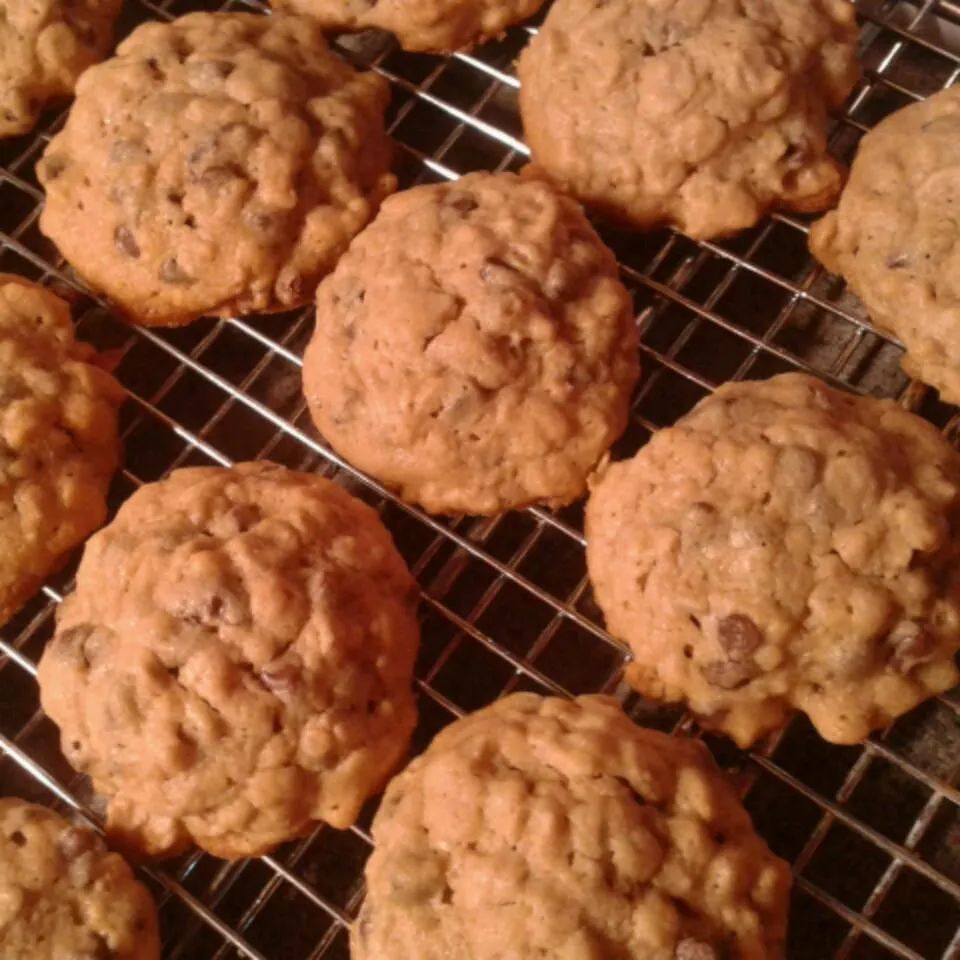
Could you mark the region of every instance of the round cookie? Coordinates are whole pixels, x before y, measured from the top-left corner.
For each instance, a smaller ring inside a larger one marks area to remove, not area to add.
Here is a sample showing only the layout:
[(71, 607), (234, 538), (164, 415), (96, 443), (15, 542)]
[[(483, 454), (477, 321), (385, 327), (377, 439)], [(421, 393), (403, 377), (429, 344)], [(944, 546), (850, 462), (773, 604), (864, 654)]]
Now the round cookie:
[(810, 250), (828, 269), (843, 276), (865, 304), (876, 326), (900, 338), (907, 350), (902, 365), (909, 374), (936, 386), (945, 402), (960, 403), (960, 220), (956, 211), (960, 208), (960, 87), (953, 87), (890, 115), (863, 138), (838, 208), (813, 226), (810, 233)]
[(746, 812), (701, 743), (634, 726), (613, 699), (587, 696), (571, 701), (518, 693), (452, 724), (438, 735), (427, 751), (391, 782), (372, 826), (374, 849), (366, 868), (367, 896), (350, 938), (353, 960), (443, 960), (454, 957), (488, 960), (635, 958), (650, 960), (775, 960), (782, 957), (791, 873), (755, 833)]
[(80, 74), (108, 53), (112, 38), (113, 23), (120, 9), (120, 0), (0, 0), (0, 138), (25, 133), (35, 125), (41, 109), (50, 101), (70, 95)]
[(106, 495), (120, 456), (116, 413), (124, 397), (122, 388), (107, 372), (92, 364), (93, 350), (76, 342), (68, 304), (44, 288), (12, 275), (0, 274), (0, 625), (9, 620), (50, 574), (60, 566), (67, 554), (105, 521), (107, 513)]
[(853, 5), (846, 0), (675, 0), (556, 0), (541, 29), (519, 58), (520, 108), (534, 163), (564, 189), (608, 214), (646, 228), (670, 223), (694, 238), (709, 238), (751, 227), (770, 208), (817, 210), (827, 207), (839, 191), (843, 177), (837, 164), (826, 152), (826, 111), (843, 103), (859, 75), (855, 51), (857, 33)]
[(318, 819), (343, 828), (353, 823), (363, 802), (381, 786), (404, 752), (415, 721), (411, 671), (418, 644), (415, 584), (376, 513), (329, 480), (263, 462), (232, 467), (183, 469), (136, 492), (87, 547), (78, 572), (76, 590), (61, 606), (56, 634), (41, 658), (39, 678), (42, 707), (60, 728), (64, 754), (109, 800), (107, 833), (129, 849), (156, 856), (175, 853), (191, 840), (214, 855), (231, 858), (257, 855), (310, 829)]
[(932, 426), (888, 401), (843, 394), (804, 374), (785, 374), (767, 381), (726, 384), (671, 428), (659, 431), (633, 459), (612, 465), (595, 483), (586, 511), (587, 561), (594, 592), (612, 633), (629, 643), (635, 656), (627, 677), (639, 692), (658, 700), (685, 701), (706, 726), (724, 731), (743, 747), (782, 724), (794, 708), (806, 712), (824, 739), (853, 744), (959, 679), (954, 657), (960, 646), (960, 457)]
[(508, 27), (534, 15), (545, 0), (274, 0), (274, 8), (303, 14), (318, 19), (326, 29), (343, 30), (382, 29), (394, 34), (402, 48), (409, 51), (442, 53), (471, 48), (476, 43), (501, 36)]
[(145, 23), (120, 45), (116, 56), (86, 72), (77, 87), (77, 97), (64, 129), (49, 144), (37, 172), (48, 194), (39, 225), (73, 266), (94, 287), (104, 292), (131, 321), (151, 325), (179, 325), (203, 315), (231, 315), (290, 309), (310, 301), (319, 280), (396, 184), (388, 169), (390, 150), (382, 119), (389, 94), (386, 81), (371, 73), (359, 74), (329, 50), (318, 25), (302, 17), (228, 13), (194, 13), (169, 23)]
[(109, 852), (92, 829), (71, 824), (53, 811), (12, 798), (0, 798), (0, 955), (6, 960), (106, 960), (160, 960), (156, 910), (149, 894), (119, 855)]
[(489, 514), (534, 503), (566, 504), (584, 493), (587, 476), (626, 425), (631, 391), (638, 375), (637, 338), (629, 295), (618, 279), (615, 259), (600, 241), (577, 204), (544, 182), (522, 180), (514, 175), (476, 173), (454, 182), (419, 187), (391, 197), (317, 291), (317, 327), (304, 359), (304, 389), (314, 421), (330, 444), (352, 463), (430, 512)]

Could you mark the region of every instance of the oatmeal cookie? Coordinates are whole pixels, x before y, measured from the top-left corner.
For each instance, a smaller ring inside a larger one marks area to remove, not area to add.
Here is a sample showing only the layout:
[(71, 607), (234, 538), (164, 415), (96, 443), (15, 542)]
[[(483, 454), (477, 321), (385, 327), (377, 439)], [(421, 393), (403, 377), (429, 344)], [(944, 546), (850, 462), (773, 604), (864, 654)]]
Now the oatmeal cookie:
[(865, 304), (875, 324), (899, 338), (907, 348), (903, 366), (909, 374), (935, 386), (945, 401), (960, 404), (960, 145), (960, 87), (953, 87), (891, 115), (863, 138), (838, 208), (812, 227), (810, 235), (810, 251), (832, 271), (843, 276)]
[(616, 263), (574, 202), (543, 182), (525, 181), (511, 174), (477, 173), (454, 182), (420, 187), (392, 197), (317, 291), (317, 327), (304, 361), (304, 388), (315, 423), (328, 441), (352, 463), (431, 512), (489, 514), (538, 502), (564, 505), (584, 493), (587, 475), (626, 425), (630, 393), (638, 375), (637, 338), (629, 294), (618, 280)]
[(350, 939), (355, 960), (444, 960), (454, 957), (488, 960), (635, 958), (650, 960), (779, 960), (783, 954), (790, 872), (755, 833), (746, 812), (701, 743), (635, 727), (612, 698), (584, 697), (571, 701), (519, 693), (453, 724), (441, 733), (426, 752), (391, 782), (373, 825), (374, 851), (366, 867), (367, 896)]
[(726, 384), (671, 428), (659, 431), (634, 459), (612, 465), (595, 484), (586, 510), (587, 560), (594, 591), (612, 633), (630, 643), (634, 656), (627, 678), (642, 693), (655, 699), (686, 702), (706, 725), (726, 732), (743, 747), (782, 724), (795, 707), (807, 713), (824, 739), (852, 744), (958, 680), (954, 656), (960, 647), (960, 457), (932, 426), (888, 401), (842, 394), (808, 375), (785, 374), (768, 381)]
[(121, 857), (108, 851), (93, 830), (72, 824), (50, 810), (12, 798), (0, 798), (0, 956), (8, 960), (160, 960), (160, 947), (154, 903)]
[(311, 828), (318, 819), (343, 828), (353, 823), (363, 802), (380, 787), (403, 754), (416, 717), (410, 682), (418, 640), (415, 584), (375, 512), (326, 479), (264, 463), (233, 467), (181, 469), (162, 482), (145, 486), (124, 504), (114, 521), (89, 542), (79, 569), (76, 590), (61, 606), (56, 633), (39, 663), (42, 707), (59, 726), (64, 754), (108, 799), (108, 834), (130, 849), (156, 856), (177, 852), (190, 841), (225, 859), (256, 855)]
[(39, 286), (12, 275), (0, 274), (0, 625), (8, 620), (63, 561), (68, 553), (104, 522), (107, 514), (106, 496), (120, 453), (116, 413), (123, 399), (123, 389), (107, 372), (90, 363), (94, 351), (75, 341), (69, 307), (63, 300)]
[(382, 29), (394, 34), (402, 48), (409, 51), (444, 53), (469, 48), (477, 43), (501, 36), (509, 26), (533, 16), (545, 0), (274, 0), (274, 8), (303, 14), (318, 19), (326, 29), (343, 30)]
[(771, 207), (816, 211), (827, 207), (839, 191), (843, 177), (837, 163), (826, 153), (825, 125), (828, 109), (842, 104), (860, 74), (855, 54), (857, 34), (853, 5), (846, 0), (602, 0), (556, 0), (539, 32), (519, 58), (520, 103), (525, 132), (536, 166), (587, 204), (644, 228), (671, 223), (692, 237), (707, 238), (749, 228)]
[(357, 73), (328, 49), (318, 25), (302, 17), (198, 12), (169, 23), (145, 23), (118, 47), (117, 56), (85, 72), (65, 128), (51, 141), (37, 170), (48, 195), (39, 225), (88, 283), (105, 293), (133, 323), (177, 326), (202, 315), (230, 315), (289, 309), (309, 302), (319, 281), (396, 182), (387, 171), (391, 149), (382, 122), (389, 86), (374, 73)]
[(80, 74), (107, 54), (112, 40), (113, 25), (120, 8), (120, 0), (0, 0), (0, 138), (26, 133), (35, 125), (41, 110), (48, 102), (71, 94)]

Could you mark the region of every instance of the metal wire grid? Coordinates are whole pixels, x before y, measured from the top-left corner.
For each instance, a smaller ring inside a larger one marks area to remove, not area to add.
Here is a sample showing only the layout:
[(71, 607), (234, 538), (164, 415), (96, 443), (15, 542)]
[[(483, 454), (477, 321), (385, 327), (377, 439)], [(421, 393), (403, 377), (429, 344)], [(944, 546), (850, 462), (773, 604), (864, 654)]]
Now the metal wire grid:
[[(414, 742), (418, 750), (450, 719), (516, 688), (565, 694), (601, 690), (617, 694), (640, 722), (700, 735), (682, 711), (643, 704), (622, 684), (623, 649), (605, 633), (586, 581), (579, 506), (556, 514), (537, 509), (490, 519), (437, 520), (403, 504), (339, 460), (312, 431), (299, 391), (300, 358), (313, 321), (309, 309), (278, 317), (200, 323), (184, 330), (160, 333), (123, 327), (85, 292), (36, 228), (41, 196), (32, 167), (64, 113), (49, 116), (36, 136), (0, 143), (0, 269), (40, 279), (74, 293), (81, 335), (116, 354), (118, 375), (129, 391), (123, 423), (127, 454), (113, 502), (177, 466), (263, 457), (333, 476), (380, 511), (424, 589), (423, 649), (418, 663), (421, 721)], [(955, 692), (930, 702), (858, 748), (824, 745), (802, 717), (749, 756), (707, 735), (720, 761), (738, 777), (755, 821), (776, 852), (793, 862), (796, 876), (789, 955), (792, 960), (903, 958), (914, 960), (960, 960), (960, 699)], [(958, 415), (898, 372), (899, 345), (870, 328), (859, 305), (805, 253), (805, 222), (779, 214), (736, 240), (698, 244), (670, 231), (641, 236), (604, 230), (636, 299), (645, 368), (629, 428), (616, 453), (630, 455), (656, 429), (671, 422), (722, 380), (803, 368), (857, 390), (896, 397), (952, 433)], [(356, 828), (342, 832), (323, 827), (261, 859), (229, 865), (197, 852), (143, 873), (159, 901), (166, 959), (243, 956), (257, 960), (333, 960), (348, 957), (346, 928), (362, 896), (362, 867), (368, 853), (372, 802)], [(472, 169), (512, 169), (525, 161), (511, 63), (534, 28), (525, 28), (469, 54), (444, 59), (403, 54), (383, 38), (350, 38), (343, 52), (389, 77), (394, 90), (392, 120), (402, 184), (456, 176)], [(893, 109), (954, 83), (960, 76), (960, 3), (950, 0), (860, 0), (861, 51), (867, 72), (833, 133), (834, 149), (849, 159), (861, 134)], [(70, 584), (70, 570), (55, 579), (0, 635), (0, 793), (14, 793), (98, 820), (97, 799), (58, 753), (55, 729), (38, 708), (34, 665), (52, 629), (54, 607)], [(137, 0), (128, 4), (124, 32), (143, 19), (177, 16), (202, 4)]]

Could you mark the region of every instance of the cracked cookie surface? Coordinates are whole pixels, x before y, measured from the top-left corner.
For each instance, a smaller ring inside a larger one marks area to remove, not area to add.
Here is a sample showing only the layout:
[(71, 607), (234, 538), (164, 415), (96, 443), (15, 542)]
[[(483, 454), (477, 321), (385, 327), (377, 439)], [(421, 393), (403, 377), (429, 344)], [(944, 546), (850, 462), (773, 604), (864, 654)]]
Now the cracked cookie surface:
[(0, 0), (0, 137), (24, 134), (34, 126), (43, 107), (49, 102), (71, 94), (80, 74), (107, 54), (112, 40), (113, 24), (120, 8), (120, 0)]
[(777, 960), (782, 957), (790, 873), (756, 834), (745, 811), (702, 744), (635, 726), (611, 698), (584, 697), (571, 701), (518, 693), (450, 725), (389, 786), (373, 825), (374, 850), (366, 868), (367, 895), (350, 938), (355, 960), (444, 960), (453, 956), (478, 960), (526, 960), (533, 957), (591, 960), (601, 957), (641, 957), (645, 960)]
[(390, 198), (317, 292), (317, 327), (304, 359), (304, 389), (315, 423), (329, 442), (352, 463), (431, 512), (488, 514), (537, 502), (565, 504), (584, 493), (587, 476), (626, 425), (630, 395), (638, 374), (637, 337), (629, 295), (617, 277), (617, 266), (576, 203), (543, 182), (523, 180), (511, 174), (471, 174), (454, 183), (418, 187)]
[(542, 5), (545, 0), (274, 0), (274, 8), (285, 9), (318, 19), (328, 30), (360, 30), (374, 28), (392, 32), (404, 50), (423, 52), (449, 52), (469, 48), (477, 43), (500, 36), (510, 26), (532, 16)]
[(72, 824), (52, 811), (14, 798), (0, 798), (0, 955), (9, 960), (160, 960), (156, 911), (150, 896), (119, 855), (109, 852), (93, 830)]
[(64, 129), (51, 141), (37, 170), (48, 195), (39, 225), (76, 269), (135, 323), (176, 326), (206, 314), (225, 315), (291, 309), (310, 301), (318, 282), (394, 186), (382, 116), (390, 93), (386, 81), (372, 73), (358, 73), (329, 50), (317, 24), (295, 16), (196, 12), (169, 23), (145, 23), (118, 47), (117, 55), (87, 72), (77, 86), (77, 97)]
[(596, 482), (586, 509), (587, 561), (594, 590), (611, 632), (629, 643), (635, 656), (627, 677), (640, 692), (655, 699), (686, 702), (706, 725), (724, 731), (744, 747), (782, 724), (795, 708), (807, 713), (823, 738), (852, 744), (958, 680), (954, 657), (960, 646), (960, 456), (931, 425), (888, 401), (847, 395), (807, 375), (787, 374), (765, 381), (726, 384), (672, 427), (659, 431), (634, 459), (614, 464)]
[(842, 104), (859, 75), (855, 52), (857, 34), (853, 6), (845, 0), (556, 0), (540, 30), (518, 60), (521, 113), (534, 164), (585, 203), (644, 228), (671, 223), (692, 237), (709, 238), (751, 227), (770, 208), (817, 210), (827, 207), (839, 191), (842, 179), (838, 165), (826, 152), (826, 111)]
[(415, 584), (376, 513), (328, 480), (260, 462), (233, 467), (184, 469), (135, 493), (121, 508), (114, 521), (90, 541), (78, 571), (76, 591), (60, 607), (57, 630), (39, 665), (43, 708), (59, 727), (65, 757), (108, 797), (108, 834), (130, 848), (153, 856), (174, 853), (190, 841), (226, 859), (256, 855), (309, 829), (318, 819), (343, 828), (353, 823), (362, 803), (380, 787), (402, 755), (416, 718), (410, 683), (418, 639)]
[(78, 544), (103, 523), (107, 514), (106, 496), (120, 455), (116, 413), (123, 399), (122, 387), (107, 372), (92, 364), (93, 350), (76, 341), (68, 304), (46, 289), (10, 274), (0, 274), (0, 625), (8, 620)]
[(830, 270), (843, 276), (862, 300), (876, 325), (898, 337), (907, 349), (902, 366), (910, 374), (936, 387), (945, 401), (960, 404), (960, 134), (960, 87), (951, 88), (892, 114), (862, 139), (838, 207), (810, 229), (810, 249)]

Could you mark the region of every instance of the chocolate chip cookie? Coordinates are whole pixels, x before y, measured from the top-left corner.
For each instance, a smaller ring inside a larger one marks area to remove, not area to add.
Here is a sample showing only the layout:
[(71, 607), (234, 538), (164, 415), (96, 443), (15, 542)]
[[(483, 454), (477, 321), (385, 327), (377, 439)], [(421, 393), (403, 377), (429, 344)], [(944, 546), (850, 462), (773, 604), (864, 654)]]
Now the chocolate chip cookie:
[(160, 950), (155, 907), (146, 889), (139, 884), (122, 857), (108, 851), (93, 830), (72, 824), (50, 810), (12, 798), (0, 798), (0, 955), (6, 960), (159, 960)]
[(315, 423), (337, 452), (406, 498), (436, 513), (489, 514), (534, 503), (565, 504), (584, 493), (587, 476), (626, 425), (630, 393), (638, 375), (637, 338), (629, 295), (618, 279), (615, 259), (600, 241), (577, 204), (544, 182), (526, 181), (511, 174), (480, 173), (449, 183), (422, 186), (391, 197), (317, 292), (317, 328), (304, 360), (304, 388)]
[(909, 374), (935, 386), (945, 401), (960, 403), (960, 162), (960, 87), (954, 87), (892, 114), (863, 138), (838, 208), (812, 227), (809, 248), (830, 270), (842, 275), (864, 302), (875, 325), (899, 338), (907, 349), (902, 365)]
[(631, 644), (634, 656), (627, 678), (640, 692), (655, 699), (685, 702), (706, 725), (723, 731), (744, 747), (782, 724), (794, 707), (805, 712), (826, 740), (852, 744), (958, 680), (954, 657), (960, 646), (960, 457), (933, 427), (889, 401), (844, 394), (807, 375), (787, 374), (765, 381), (724, 385), (671, 428), (659, 431), (634, 459), (612, 465), (596, 482), (586, 510), (587, 560), (594, 591), (612, 633)]
[(827, 207), (839, 191), (843, 177), (837, 163), (826, 153), (826, 111), (842, 104), (859, 75), (855, 52), (857, 34), (853, 5), (846, 0), (675, 0), (556, 0), (539, 32), (519, 58), (520, 103), (525, 132), (535, 164), (585, 203), (644, 228), (671, 223), (694, 238), (710, 238), (750, 227), (769, 209), (818, 210)]
[(74, 767), (92, 777), (95, 788), (109, 798), (107, 833), (127, 848), (155, 856), (176, 852), (192, 840), (210, 852), (228, 859), (256, 855), (309, 829), (319, 819), (341, 828), (353, 823), (363, 802), (379, 788), (403, 754), (416, 717), (410, 682), (419, 637), (415, 584), (375, 512), (326, 479), (263, 463), (177, 470), (167, 480), (143, 487), (123, 505), (114, 521), (89, 542), (79, 569), (76, 590), (61, 606), (56, 633), (38, 667), (44, 711), (60, 726), (63, 751)]
[(428, 750), (390, 783), (373, 825), (374, 850), (366, 869), (367, 896), (350, 939), (354, 960), (444, 960), (454, 957), (488, 960), (541, 957), (581, 960), (618, 957), (654, 960), (771, 960), (782, 957), (790, 873), (757, 836), (744, 809), (701, 743), (636, 727), (611, 698), (583, 697), (571, 702), (519, 693), (452, 724), (436, 738)]
[(404, 50), (443, 53), (469, 48), (477, 43), (500, 36), (510, 26), (532, 16), (542, 5), (545, 0), (274, 0), (274, 8), (288, 10), (316, 18), (329, 30), (383, 29), (394, 34)]
[(0, 137), (23, 134), (33, 127), (42, 108), (50, 101), (70, 95), (80, 74), (88, 67), (105, 56), (111, 44), (113, 24), (120, 8), (120, 0), (0, 0)]
[(0, 274), (0, 625), (7, 621), (65, 559), (67, 554), (105, 521), (107, 512), (106, 495), (119, 458), (117, 411), (123, 399), (122, 387), (105, 371), (92, 363), (93, 350), (75, 341), (69, 307), (63, 300), (39, 286), (12, 275)]
[(329, 50), (317, 24), (297, 16), (197, 12), (168, 23), (145, 23), (120, 45), (116, 56), (85, 73), (64, 130), (52, 140), (37, 170), (48, 195), (39, 225), (88, 283), (106, 294), (133, 323), (177, 326), (202, 315), (226, 315), (289, 309), (310, 301), (318, 282), (395, 184), (388, 170), (390, 150), (382, 122), (389, 91), (385, 80), (371, 73), (357, 73)]

